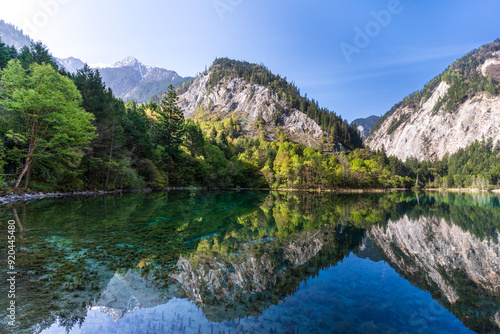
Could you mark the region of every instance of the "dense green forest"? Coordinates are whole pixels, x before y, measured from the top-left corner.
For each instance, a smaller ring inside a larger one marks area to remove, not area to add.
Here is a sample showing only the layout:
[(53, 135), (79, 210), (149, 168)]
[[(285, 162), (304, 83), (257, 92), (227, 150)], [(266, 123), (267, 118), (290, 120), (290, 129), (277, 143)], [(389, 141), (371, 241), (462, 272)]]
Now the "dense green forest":
[[(396, 104), (385, 114), (380, 118), (372, 128), (370, 134), (378, 130), (385, 120), (394, 113), (397, 109), (407, 107), (417, 110), (424, 102), (428, 100), (437, 86), (443, 81), (447, 82), (450, 86), (447, 94), (440, 99), (433, 109), (436, 114), (442, 108), (447, 112), (453, 113), (460, 104), (468, 98), (472, 97), (479, 93), (484, 92), (494, 95), (500, 95), (500, 81), (495, 81), (491, 76), (485, 77), (478, 69), (488, 58), (493, 53), (500, 50), (500, 38), (491, 43), (482, 46), (478, 49), (475, 49), (453, 63), (444, 71), (425, 85), (423, 89), (415, 92), (407, 96), (400, 102)], [(405, 115), (394, 121), (390, 125), (388, 132), (391, 133), (403, 123), (410, 115)]]
[[(180, 187), (234, 188), (239, 187), (291, 189), (385, 188), (438, 187), (487, 187), (498, 186), (500, 178), (500, 146), (489, 141), (478, 143), (434, 163), (411, 160), (404, 163), (382, 151), (372, 152), (365, 148), (329, 154), (288, 141), (284, 135), (272, 142), (244, 137), (237, 119), (229, 118), (217, 123), (184, 118), (182, 111), (176, 106), (177, 93), (172, 87), (159, 103), (152, 102), (139, 105), (132, 101), (126, 104), (105, 87), (98, 70), (86, 66), (75, 74), (70, 74), (59, 68), (45, 46), (39, 43), (17, 50), (0, 42), (0, 157), (1, 179), (3, 192), (24, 190), (45, 191), (105, 190)], [(294, 88), (290, 92), (280, 91), (293, 104), (305, 105), (310, 115), (323, 120), (322, 125), (334, 129), (339, 125), (341, 134), (346, 123), (337, 116), (317, 107), (317, 103), (300, 97), (298, 89)], [(248, 65), (249, 69), (238, 66), (233, 69), (241, 77), (251, 76), (248, 80), (277, 88), (288, 89), (285, 80), (272, 76), (268, 70), (261, 66)], [(216, 81), (229, 70), (228, 60), (220, 59), (214, 64)]]

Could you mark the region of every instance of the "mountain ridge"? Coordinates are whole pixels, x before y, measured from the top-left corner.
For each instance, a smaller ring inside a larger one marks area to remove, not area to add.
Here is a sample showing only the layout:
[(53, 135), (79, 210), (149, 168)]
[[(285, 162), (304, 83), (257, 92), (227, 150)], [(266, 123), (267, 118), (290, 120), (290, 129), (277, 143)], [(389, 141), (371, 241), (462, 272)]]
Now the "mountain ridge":
[(440, 160), (447, 154), (452, 154), (470, 145), (477, 140), (488, 139), (495, 141), (500, 140), (500, 129), (496, 126), (500, 121), (500, 69), (500, 39), (492, 42), (470, 52), (450, 65), (446, 70), (434, 78), (420, 91), (414, 92), (398, 103), (377, 121), (365, 142), (373, 150), (384, 148), (388, 155), (392, 155), (404, 160), (415, 157), (419, 160)]
[(186, 91), (179, 96), (179, 106), (184, 110), (187, 117), (212, 118), (217, 121), (231, 118), (240, 125), (244, 134), (251, 137), (260, 137), (271, 141), (277, 139), (284, 134), (293, 141), (328, 151), (332, 151), (361, 146), (361, 139), (355, 127), (348, 125), (346, 121), (337, 115), (319, 107), (316, 101), (303, 98), (296, 87), (261, 65), (224, 58), (220, 58), (215, 60), (209, 70), (196, 78)]
[[(223, 78), (229, 79), (224, 84), (232, 84), (245, 91), (242, 96), (246, 109), (252, 109), (250, 117), (247, 121), (255, 126), (244, 125), (248, 130), (243, 132), (256, 138), (263, 132), (263, 136), (271, 141), (279, 138), (281, 131), (296, 142), (330, 151), (362, 147), (362, 140), (355, 126), (349, 124), (339, 116), (325, 108), (320, 108), (317, 102), (301, 96), (300, 91), (293, 83), (289, 83), (278, 75), (275, 75), (264, 66), (245, 62), (236, 62), (223, 57), (215, 61), (211, 69), (211, 75), (205, 85), (208, 92), (220, 84)], [(139, 103), (158, 101), (171, 84), (176, 88), (182, 87), (184, 95), (196, 78), (189, 77), (183, 78), (174, 71), (162, 68), (145, 65), (133, 56), (129, 56), (111, 65), (97, 64), (92, 66), (98, 69), (106, 86), (112, 90), (115, 96), (125, 101), (134, 100)], [(85, 62), (75, 57), (61, 58), (54, 57), (58, 66), (70, 73), (75, 73), (85, 66)], [(31, 43), (29, 37), (24, 35), (14, 26), (4, 23), (5, 29), (9, 30), (9, 35), (25, 38), (22, 43)], [(268, 98), (262, 100), (258, 98), (251, 100), (256, 90), (260, 91), (256, 95), (262, 94)], [(231, 102), (223, 107), (227, 109), (240, 109)], [(203, 107), (209, 112), (213, 106), (208, 103)], [(237, 71), (229, 76), (225, 73), (228, 69)], [(250, 107), (250, 101), (257, 104)]]
[(362, 139), (365, 139), (369, 134), (372, 128), (376, 123), (380, 117), (381, 116), (372, 115), (365, 118), (359, 118), (352, 121), (352, 123), (356, 124), (357, 125), (357, 129), (360, 131)]
[[(148, 102), (155, 96), (159, 96), (168, 90), (168, 87), (171, 83), (176, 88), (180, 87), (183, 83), (192, 79), (192, 77), (183, 78), (174, 71), (162, 68), (145, 65), (133, 56), (129, 56), (111, 65), (98, 64), (90, 67), (98, 69), (104, 82), (113, 92), (116, 96), (125, 100), (134, 100), (139, 103)], [(67, 71), (73, 73), (84, 67), (85, 63), (79, 59), (72, 56), (67, 58), (56, 58), (57, 63)]]
[(0, 40), (7, 45), (14, 45), (18, 51), (20, 49), (24, 46), (29, 46), (33, 41), (29, 36), (24, 34), (23, 30), (18, 29), (15, 25), (8, 23), (1, 19), (0, 20)]

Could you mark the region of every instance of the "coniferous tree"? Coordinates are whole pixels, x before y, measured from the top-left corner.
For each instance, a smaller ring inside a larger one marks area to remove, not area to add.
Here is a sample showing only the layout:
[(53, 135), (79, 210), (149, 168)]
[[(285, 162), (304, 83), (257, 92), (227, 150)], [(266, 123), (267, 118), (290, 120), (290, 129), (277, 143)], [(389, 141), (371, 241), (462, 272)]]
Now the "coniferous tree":
[(12, 58), (11, 55), (11, 49), (2, 42), (0, 38), (0, 69), (2, 69), (7, 66), (8, 61)]
[(176, 105), (177, 99), (177, 95), (174, 87), (170, 85), (169, 90), (164, 96), (160, 105), (160, 111), (157, 116), (157, 120), (153, 128), (156, 142), (165, 148), (166, 152), (171, 155), (176, 155), (179, 147), (182, 142), (185, 131), (184, 122), (184, 116), (182, 110)]
[(29, 47), (25, 46), (22, 48), (18, 58), (21, 62), (24, 68), (27, 69), (31, 63), (36, 63), (40, 65), (44, 63), (52, 66), (56, 70), (60, 70), (55, 60), (48, 50), (48, 48), (41, 42), (36, 43), (32, 43)]
[(215, 144), (217, 137), (218, 134), (216, 129), (214, 125), (211, 130), (210, 136), (210, 140), (213, 144), (214, 142)]

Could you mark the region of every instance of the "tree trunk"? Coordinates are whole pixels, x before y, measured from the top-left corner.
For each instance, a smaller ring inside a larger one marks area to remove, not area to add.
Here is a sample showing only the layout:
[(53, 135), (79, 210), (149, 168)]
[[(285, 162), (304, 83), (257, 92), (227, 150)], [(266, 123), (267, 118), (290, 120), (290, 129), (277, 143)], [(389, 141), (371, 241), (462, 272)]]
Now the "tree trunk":
[(31, 163), (31, 158), (27, 156), (25, 165), (18, 178), (16, 181), (15, 186), (14, 184), (14, 189), (17, 189), (21, 181), (25, 174), (28, 170)]
[(25, 182), (24, 186), (24, 190), (27, 190), (28, 188), (29, 181), (30, 177), (31, 165), (32, 163), (31, 160), (28, 166), (28, 168), (26, 172)]
[(112, 126), (111, 139), (110, 152), (109, 157), (109, 161), (105, 183), (105, 188), (107, 191), (108, 187), (108, 183), (110, 171), (110, 167), (112, 159), (113, 147), (114, 129), (114, 123)]
[[(14, 186), (14, 189), (17, 189), (21, 181), (24, 176), (30, 169), (32, 161), (31, 157), (32, 157), (35, 147), (36, 146), (32, 143), (29, 144), (28, 153), (26, 159), (25, 165), (18, 178)], [(27, 182), (26, 185), (27, 187)]]

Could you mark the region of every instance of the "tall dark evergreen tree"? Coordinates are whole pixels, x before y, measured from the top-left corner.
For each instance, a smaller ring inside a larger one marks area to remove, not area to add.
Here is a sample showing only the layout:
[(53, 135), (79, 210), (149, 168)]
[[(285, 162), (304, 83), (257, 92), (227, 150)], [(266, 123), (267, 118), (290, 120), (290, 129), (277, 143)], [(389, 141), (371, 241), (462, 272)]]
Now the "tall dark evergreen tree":
[(0, 69), (2, 69), (6, 67), (9, 60), (13, 58), (11, 54), (11, 49), (0, 40)]
[(20, 53), (18, 56), (18, 58), (21, 62), (24, 68), (27, 69), (31, 63), (43, 64), (43, 63), (51, 65), (54, 69), (59, 70), (59, 68), (55, 60), (51, 54), (46, 46), (40, 42), (32, 43), (29, 47), (25, 46), (21, 49)]
[(185, 130), (184, 123), (184, 116), (182, 110), (176, 105), (177, 99), (177, 95), (174, 87), (170, 84), (169, 90), (164, 96), (160, 105), (160, 111), (157, 116), (157, 120), (153, 127), (154, 139), (156, 143), (162, 146), (169, 155), (174, 155), (175, 156), (181, 143), (182, 143)]
[(74, 80), (83, 97), (83, 107), (89, 112), (95, 115), (98, 137), (92, 143), (92, 150), (90, 154), (85, 157), (83, 163), (85, 169), (85, 173), (89, 184), (96, 188), (112, 189), (123, 186), (123, 184), (129, 182), (124, 178), (133, 178), (129, 170), (130, 166), (130, 157), (127, 150), (127, 139), (125, 136), (125, 124), (127, 120), (127, 114), (126, 109), (122, 101), (114, 97), (111, 89), (106, 89), (98, 70), (86, 66), (78, 71), (74, 78)]

